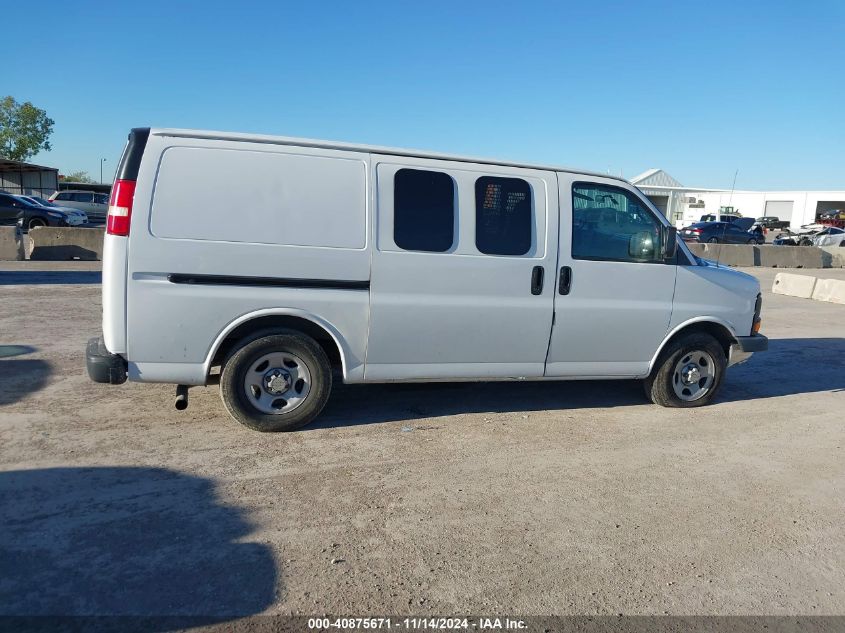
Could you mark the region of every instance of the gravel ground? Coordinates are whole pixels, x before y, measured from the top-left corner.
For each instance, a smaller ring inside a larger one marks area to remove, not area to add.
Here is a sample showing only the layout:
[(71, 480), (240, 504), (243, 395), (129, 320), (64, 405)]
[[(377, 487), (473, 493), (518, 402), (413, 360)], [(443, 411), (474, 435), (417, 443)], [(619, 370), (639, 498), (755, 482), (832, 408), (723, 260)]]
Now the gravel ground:
[[(845, 429), (845, 306), (770, 295), (774, 270), (753, 269), (765, 288), (763, 331), (772, 339), (770, 350), (731, 370), (721, 395), (713, 406), (688, 411), (663, 409), (646, 403), (639, 384), (630, 382), (517, 383), (339, 386), (317, 424), (292, 434), (258, 434), (239, 426), (224, 413), (215, 387), (192, 389), (188, 411), (173, 409), (173, 386), (127, 384), (117, 388), (88, 382), (82, 357), (86, 338), (98, 334), (100, 305), (96, 263), (19, 263), (0, 268), (0, 344), (27, 346), (0, 363), (0, 614), (367, 614), (515, 613), (520, 614), (845, 614)], [(845, 279), (843, 269), (806, 272)]]

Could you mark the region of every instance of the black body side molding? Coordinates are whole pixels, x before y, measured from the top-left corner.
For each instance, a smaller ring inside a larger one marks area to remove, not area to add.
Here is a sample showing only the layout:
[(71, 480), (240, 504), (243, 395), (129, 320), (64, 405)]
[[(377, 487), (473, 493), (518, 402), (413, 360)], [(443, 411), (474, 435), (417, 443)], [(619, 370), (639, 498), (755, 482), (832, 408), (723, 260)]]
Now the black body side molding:
[(263, 287), (302, 288), (321, 289), (354, 290), (370, 290), (370, 281), (318, 279), (289, 278), (217, 275), (195, 274), (182, 274), (172, 273), (167, 276), (169, 282), (179, 284), (216, 285)]

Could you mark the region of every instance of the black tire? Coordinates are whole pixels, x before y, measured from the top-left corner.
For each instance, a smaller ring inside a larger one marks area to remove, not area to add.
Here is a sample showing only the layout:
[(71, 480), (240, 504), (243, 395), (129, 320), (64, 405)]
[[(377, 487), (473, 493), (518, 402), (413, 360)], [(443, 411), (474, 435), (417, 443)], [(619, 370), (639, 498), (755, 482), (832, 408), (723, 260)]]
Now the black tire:
[(38, 227), (43, 227), (48, 226), (44, 220), (37, 218), (33, 218), (29, 220), (27, 225), (28, 231)]
[[(332, 386), (332, 375), (330, 363), (323, 349), (311, 338), (297, 331), (285, 330), (248, 341), (233, 351), (224, 363), (220, 381), (220, 393), (226, 409), (234, 419), (251, 429), (264, 432), (292, 431), (307, 425), (317, 417), (327, 402)], [(250, 401), (244, 381), (253, 364), (263, 356), (275, 352), (292, 354), (305, 363), (311, 378), (309, 391), (302, 402), (289, 412), (265, 414)]]
[[(679, 408), (699, 407), (710, 403), (721, 386), (727, 365), (727, 361), (723, 347), (712, 335), (704, 333), (693, 333), (680, 337), (667, 345), (661, 354), (650, 376), (644, 380), (644, 387), (647, 397), (654, 403), (664, 407)], [(674, 387), (676, 366), (683, 360), (699, 352), (706, 352), (714, 362), (712, 383), (703, 395), (693, 400), (685, 400), (677, 394)]]
[(707, 243), (717, 243), (719, 242), (718, 238), (714, 237), (712, 237), (707, 240)]

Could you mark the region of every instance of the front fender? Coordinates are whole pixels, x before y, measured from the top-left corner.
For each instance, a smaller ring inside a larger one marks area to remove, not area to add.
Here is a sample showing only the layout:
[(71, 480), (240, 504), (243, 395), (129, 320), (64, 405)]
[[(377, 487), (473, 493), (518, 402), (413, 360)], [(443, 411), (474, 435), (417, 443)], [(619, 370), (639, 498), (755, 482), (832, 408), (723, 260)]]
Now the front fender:
[(726, 321), (717, 317), (711, 316), (701, 316), (686, 320), (672, 329), (663, 340), (651, 360), (648, 369), (649, 375), (653, 370), (656, 363), (663, 350), (670, 340), (685, 329), (700, 323), (714, 324), (725, 330), (725, 333), (735, 341), (737, 340), (737, 335), (732, 325)]

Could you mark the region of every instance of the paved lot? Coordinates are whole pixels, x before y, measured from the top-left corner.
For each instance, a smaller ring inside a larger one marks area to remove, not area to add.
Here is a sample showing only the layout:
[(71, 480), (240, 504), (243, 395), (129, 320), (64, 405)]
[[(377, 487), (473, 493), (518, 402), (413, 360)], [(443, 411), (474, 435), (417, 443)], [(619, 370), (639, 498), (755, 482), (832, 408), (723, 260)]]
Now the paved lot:
[[(639, 384), (622, 382), (418, 385), (339, 387), (318, 424), (295, 434), (264, 435), (240, 427), (224, 413), (215, 388), (193, 389), (188, 411), (173, 410), (173, 387), (131, 384), (115, 387), (92, 384), (84, 374), (82, 353), (86, 339), (98, 333), (100, 304), (95, 265), (19, 263), (0, 270), (0, 345), (27, 346), (0, 363), (0, 613), (191, 613), (227, 615), (259, 613), (784, 614), (845, 614), (845, 306), (770, 295), (774, 270), (753, 270), (764, 285), (764, 331), (772, 338), (770, 351), (731, 371), (719, 401), (711, 407), (686, 411), (661, 409), (645, 403)], [(844, 279), (845, 270), (807, 271)]]

